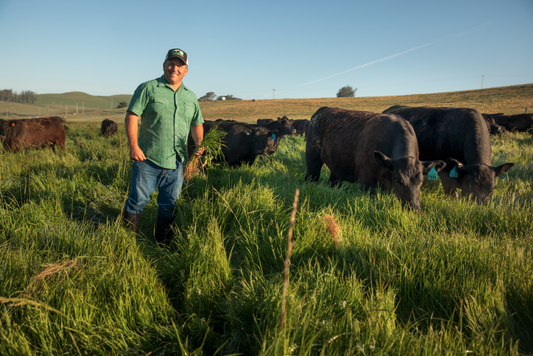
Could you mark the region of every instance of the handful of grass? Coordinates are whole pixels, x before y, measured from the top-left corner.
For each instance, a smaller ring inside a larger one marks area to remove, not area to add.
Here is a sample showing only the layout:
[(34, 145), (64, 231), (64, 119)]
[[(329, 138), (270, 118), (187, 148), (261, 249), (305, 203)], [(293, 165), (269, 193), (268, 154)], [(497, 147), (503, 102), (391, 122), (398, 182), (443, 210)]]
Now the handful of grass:
[(194, 151), (204, 148), (204, 154), (200, 157), (195, 154), (191, 155), (183, 173), (185, 182), (188, 183), (191, 179), (200, 174), (206, 180), (205, 169), (212, 165), (212, 160), (216, 157), (222, 155), (222, 140), (226, 133), (214, 127), (205, 135), (202, 142), (198, 148)]

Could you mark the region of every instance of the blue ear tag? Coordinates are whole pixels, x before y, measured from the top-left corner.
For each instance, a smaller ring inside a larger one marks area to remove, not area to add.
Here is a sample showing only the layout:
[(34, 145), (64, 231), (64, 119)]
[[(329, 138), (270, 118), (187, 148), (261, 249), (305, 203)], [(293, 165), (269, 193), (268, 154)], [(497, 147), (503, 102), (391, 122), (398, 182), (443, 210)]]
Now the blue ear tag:
[(501, 178), (499, 179), (505, 180), (503, 179), (508, 179), (508, 173), (506, 172), (498, 178)]
[(438, 175), (436, 171), (434, 165), (429, 172), (427, 176), (428, 178), (428, 180), (436, 180), (438, 179)]
[(272, 134), (271, 138), (275, 140), (276, 139), (276, 135), (274, 134)]
[(245, 133), (248, 135), (250, 135), (250, 132)]
[(450, 171), (450, 172), (449, 176), (453, 178), (458, 178), (457, 165)]

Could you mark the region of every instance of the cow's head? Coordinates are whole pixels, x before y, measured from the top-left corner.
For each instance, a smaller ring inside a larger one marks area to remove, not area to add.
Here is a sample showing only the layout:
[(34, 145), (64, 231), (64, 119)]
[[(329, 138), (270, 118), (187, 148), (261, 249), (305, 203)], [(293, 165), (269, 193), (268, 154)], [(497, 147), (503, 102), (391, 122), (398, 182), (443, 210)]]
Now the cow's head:
[(281, 127), (279, 131), (279, 136), (290, 135), (294, 134), (296, 133), (296, 129), (292, 127), (293, 120), (288, 119), (286, 116), (281, 117), (283, 118), (278, 118), (277, 120), (281, 125)]
[(480, 164), (464, 165), (456, 159), (449, 158), (447, 167), (439, 173), (445, 192), (452, 195), (457, 195), (456, 189), (461, 189), (461, 196), (467, 198), (473, 198), (479, 203), (483, 203), (492, 196), (495, 188), (495, 179), (507, 172), (514, 166), (514, 163), (506, 163), (496, 167)]
[(421, 211), (419, 200), (421, 187), (423, 182), (423, 176), (429, 172), (433, 166), (438, 173), (446, 166), (446, 162), (441, 160), (429, 161), (421, 161), (414, 157), (404, 157), (397, 159), (391, 159), (379, 151), (375, 151), (374, 156), (378, 165), (389, 170), (391, 174), (390, 188), (399, 199), (404, 208), (412, 209), (418, 212)]
[(268, 155), (275, 153), (279, 145), (281, 138), (281, 136), (279, 136), (279, 131), (277, 130), (270, 130), (268, 133), (266, 140), (266, 145), (265, 150)]

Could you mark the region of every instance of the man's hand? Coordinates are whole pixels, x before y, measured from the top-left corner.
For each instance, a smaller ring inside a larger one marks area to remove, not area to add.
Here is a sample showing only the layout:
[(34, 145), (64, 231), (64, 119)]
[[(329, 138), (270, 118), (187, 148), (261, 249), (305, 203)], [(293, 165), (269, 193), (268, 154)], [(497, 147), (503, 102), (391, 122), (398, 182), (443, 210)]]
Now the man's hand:
[(203, 156), (201, 155), (205, 152), (205, 148), (201, 147), (203, 148), (200, 148), (195, 151), (195, 155), (198, 157)]
[(136, 146), (134, 147), (130, 147), (130, 158), (135, 161), (142, 161), (146, 160), (146, 158), (143, 151), (138, 147), (140, 146)]

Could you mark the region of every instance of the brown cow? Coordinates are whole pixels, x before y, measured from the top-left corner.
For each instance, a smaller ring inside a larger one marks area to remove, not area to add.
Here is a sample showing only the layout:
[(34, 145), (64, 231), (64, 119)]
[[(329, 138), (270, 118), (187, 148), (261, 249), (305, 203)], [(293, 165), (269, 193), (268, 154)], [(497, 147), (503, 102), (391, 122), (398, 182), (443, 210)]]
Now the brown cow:
[(3, 134), (3, 145), (6, 150), (11, 151), (23, 151), (30, 148), (40, 148), (51, 147), (55, 151), (55, 146), (59, 146), (60, 149), (65, 150), (66, 128), (63, 120), (59, 117), (55, 116), (53, 117), (14, 120), (9, 120)]

